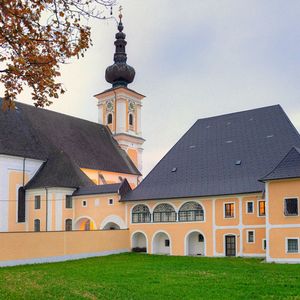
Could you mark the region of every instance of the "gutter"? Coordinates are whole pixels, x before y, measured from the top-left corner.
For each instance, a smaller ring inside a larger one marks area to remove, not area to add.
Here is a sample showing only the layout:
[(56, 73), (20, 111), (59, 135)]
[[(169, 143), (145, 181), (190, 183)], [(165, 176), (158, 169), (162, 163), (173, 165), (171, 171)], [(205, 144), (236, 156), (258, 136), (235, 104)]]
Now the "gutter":
[(48, 189), (49, 188), (45, 187), (46, 195), (46, 224), (45, 229), (47, 233), (48, 230)]

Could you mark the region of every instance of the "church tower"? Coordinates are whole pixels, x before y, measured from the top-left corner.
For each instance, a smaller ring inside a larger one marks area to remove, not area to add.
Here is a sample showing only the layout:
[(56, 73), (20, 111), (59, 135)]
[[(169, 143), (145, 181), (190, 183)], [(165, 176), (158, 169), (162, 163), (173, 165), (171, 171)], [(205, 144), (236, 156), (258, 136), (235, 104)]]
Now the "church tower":
[(108, 67), (105, 74), (106, 81), (112, 84), (111, 88), (94, 96), (98, 99), (98, 122), (109, 127), (114, 137), (118, 142), (121, 148), (126, 151), (129, 156), (140, 172), (142, 173), (142, 154), (143, 150), (142, 146), (145, 140), (142, 138), (141, 125), (141, 118), (142, 100), (145, 96), (127, 87), (134, 80), (135, 74), (135, 69), (127, 64), (127, 56), (125, 48), (127, 43), (125, 39), (126, 35), (123, 32), (122, 15), (120, 12), (118, 27), (118, 31), (115, 35), (116, 39), (114, 43), (115, 45), (114, 64)]

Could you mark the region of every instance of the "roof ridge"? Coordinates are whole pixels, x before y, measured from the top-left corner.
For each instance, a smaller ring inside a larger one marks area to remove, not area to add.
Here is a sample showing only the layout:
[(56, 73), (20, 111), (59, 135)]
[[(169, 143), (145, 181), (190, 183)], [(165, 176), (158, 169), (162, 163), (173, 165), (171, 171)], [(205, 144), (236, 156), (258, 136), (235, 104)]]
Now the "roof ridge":
[(283, 110), (280, 105), (281, 104), (276, 104), (267, 106), (261, 107), (259, 107), (251, 109), (247, 109), (245, 110), (239, 111), (228, 113), (218, 115), (202, 118), (197, 119), (197, 123), (199, 121), (212, 119), (221, 117), (234, 115), (241, 114), (248, 112), (261, 110), (269, 108), (273, 108), (278, 107), (282, 109), (280, 110)]
[(296, 150), (300, 156), (300, 154), (299, 150), (296, 146), (292, 146), (290, 149), (278, 163), (271, 171), (259, 179), (259, 181), (264, 181), (265, 177), (266, 178), (276, 170), (285, 160), (293, 150)]
[[(32, 108), (38, 109), (42, 111), (50, 112), (51, 113), (60, 115), (79, 120), (85, 121), (93, 124), (98, 125), (102, 127), (106, 127), (106, 126), (97, 122), (96, 122), (82, 118), (75, 116), (69, 115), (65, 113), (59, 112), (52, 110), (46, 108), (36, 107), (33, 105), (28, 104), (23, 102), (17, 101), (14, 102), (17, 104), (19, 104)], [(18, 108), (18, 107), (16, 104), (16, 108)]]

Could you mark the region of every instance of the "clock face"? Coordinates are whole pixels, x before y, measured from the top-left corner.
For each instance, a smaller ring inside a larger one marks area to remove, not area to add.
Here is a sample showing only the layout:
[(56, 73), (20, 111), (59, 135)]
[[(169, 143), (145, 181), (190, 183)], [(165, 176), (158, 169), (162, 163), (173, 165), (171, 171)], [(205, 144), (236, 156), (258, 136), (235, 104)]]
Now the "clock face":
[(110, 112), (112, 112), (114, 107), (113, 108), (113, 103), (110, 101), (109, 100), (106, 104), (106, 110)]
[(129, 109), (130, 111), (134, 111), (135, 109), (135, 103), (134, 102), (130, 102), (129, 105)]

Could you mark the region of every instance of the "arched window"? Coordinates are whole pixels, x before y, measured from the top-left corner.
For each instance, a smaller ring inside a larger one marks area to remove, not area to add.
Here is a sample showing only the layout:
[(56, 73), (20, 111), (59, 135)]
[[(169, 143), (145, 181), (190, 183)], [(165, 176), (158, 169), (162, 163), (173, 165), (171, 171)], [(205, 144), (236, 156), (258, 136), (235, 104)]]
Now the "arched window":
[(153, 216), (153, 222), (175, 222), (176, 220), (176, 215), (177, 215), (174, 209), (171, 205), (167, 204), (160, 204), (154, 209)]
[(66, 219), (65, 224), (65, 230), (68, 231), (72, 231), (72, 219)]
[(110, 112), (107, 116), (107, 124), (112, 124), (112, 115)]
[(40, 230), (40, 220), (39, 219), (35, 219), (34, 222), (34, 230), (35, 232), (39, 232)]
[(134, 125), (134, 118), (132, 113), (130, 113), (129, 116), (129, 125), (132, 126)]
[(147, 223), (151, 222), (151, 215), (149, 209), (146, 205), (140, 204), (138, 205), (136, 205), (132, 210), (132, 223)]
[(179, 211), (178, 218), (178, 219), (180, 222), (199, 221), (203, 221), (204, 219), (204, 211), (202, 207), (199, 203), (195, 202), (185, 202), (181, 207)]

